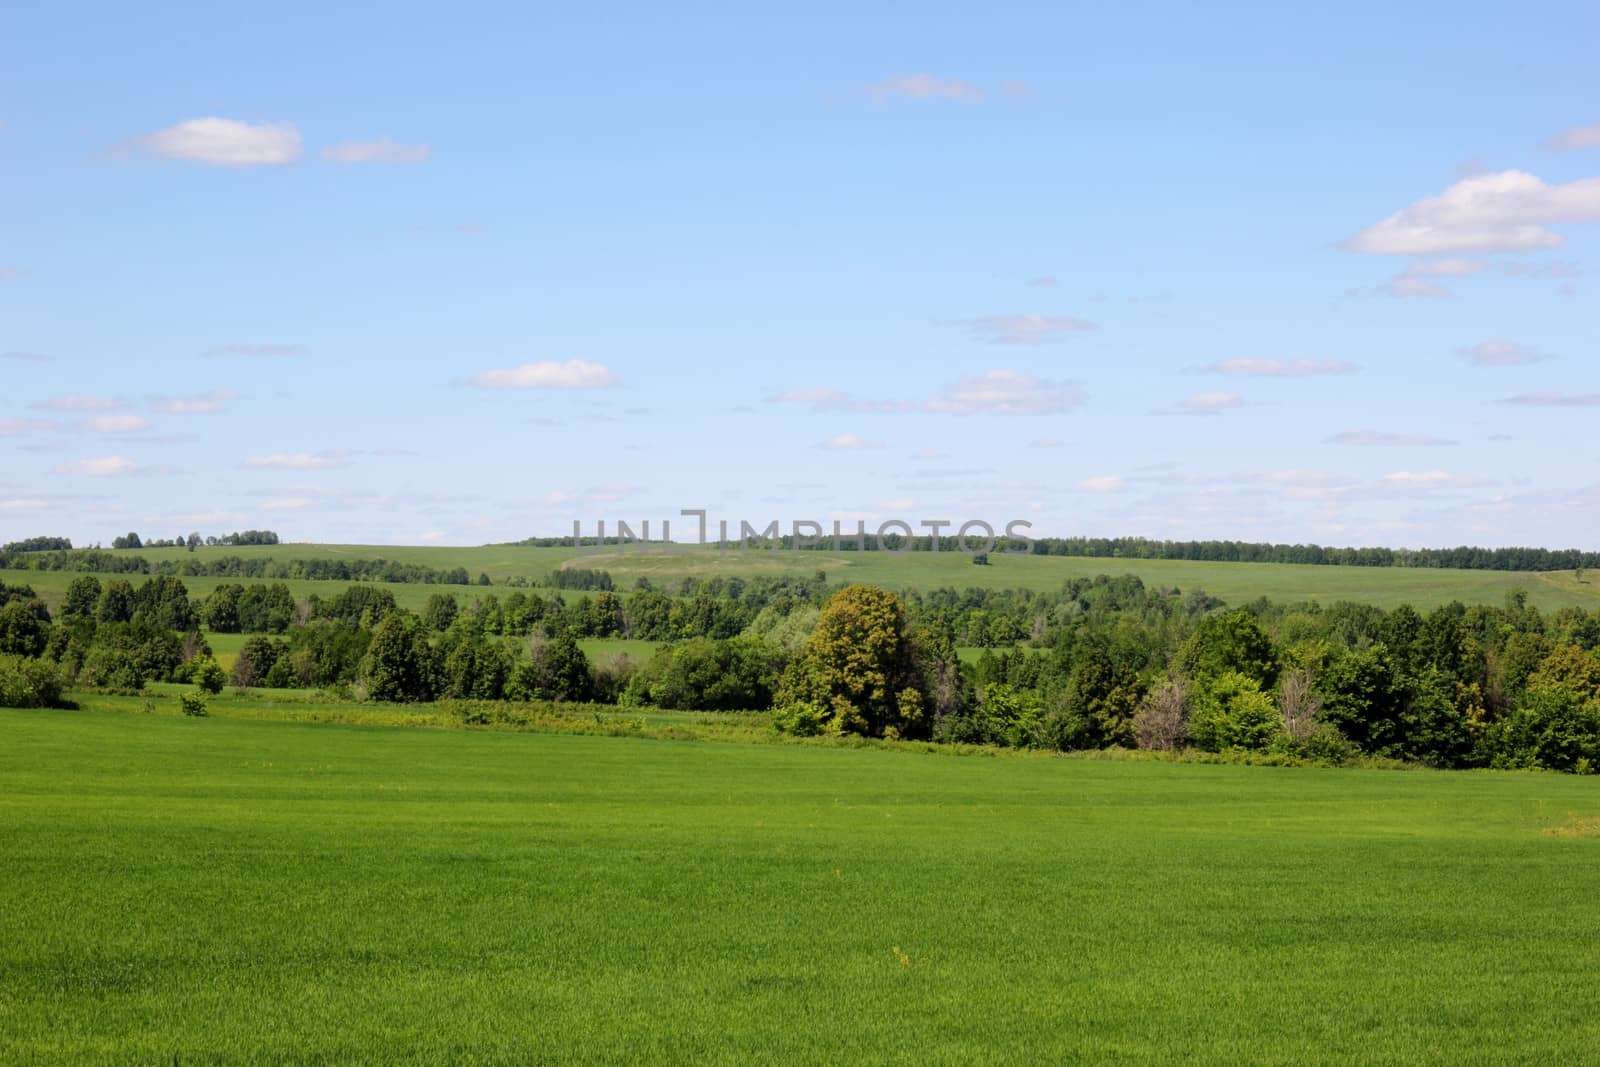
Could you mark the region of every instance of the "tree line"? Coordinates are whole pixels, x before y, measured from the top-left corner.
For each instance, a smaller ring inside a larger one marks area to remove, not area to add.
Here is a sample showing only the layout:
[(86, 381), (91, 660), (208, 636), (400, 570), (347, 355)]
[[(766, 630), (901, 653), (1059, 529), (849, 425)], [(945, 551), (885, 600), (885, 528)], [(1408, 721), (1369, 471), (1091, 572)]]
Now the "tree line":
[[(137, 588), (123, 579), (75, 578), (54, 620), (27, 586), (0, 586), (0, 648), (8, 693), (38, 686), (42, 674), (83, 686), (134, 690), (150, 679), (274, 687), (328, 687), (348, 697), (405, 702), (451, 698), (476, 701), (569, 700), (693, 710), (768, 710), (780, 730), (1069, 750), (1115, 747), (1250, 753), (1258, 757), (1342, 762), (1382, 758), (1443, 767), (1539, 767), (1584, 773), (1600, 769), (1600, 614), (1573, 608), (1543, 614), (1518, 593), (1499, 606), (1451, 604), (1426, 613), (1345, 602), (1227, 606), (1199, 590), (1151, 589), (1134, 576), (1074, 579), (1052, 593), (941, 590), (904, 596), (866, 585), (830, 586), (820, 574), (812, 578), (709, 579), (579, 597), (484, 594), (463, 605), (452, 594), (436, 593), (420, 613), (401, 609), (382, 587), (352, 586), (334, 597), (296, 600), (283, 585), (221, 587), (207, 598), (190, 598), (178, 577), (156, 575)], [(611, 636), (633, 633), (662, 643), (643, 665), (622, 656), (592, 664), (577, 643), (581, 633)], [(965, 664), (956, 652), (965, 631), (995, 618), (1017, 620), (1016, 640), (996, 643)], [(262, 630), (246, 642), (226, 678), (211, 655), (201, 625), (216, 633)]]

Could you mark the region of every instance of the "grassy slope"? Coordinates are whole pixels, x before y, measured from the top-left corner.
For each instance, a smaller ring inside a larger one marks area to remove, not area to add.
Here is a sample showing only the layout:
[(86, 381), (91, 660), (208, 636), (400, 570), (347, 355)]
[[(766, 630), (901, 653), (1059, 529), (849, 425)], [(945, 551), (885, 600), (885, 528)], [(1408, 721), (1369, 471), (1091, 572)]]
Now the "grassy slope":
[(1600, 840), (1539, 833), (1600, 811), (1592, 781), (1554, 776), (1327, 771), (1023, 758), (966, 758), (891, 751), (329, 726), (112, 714), (1, 711), (0, 725), (0, 1061), (263, 1062), (1098, 1062), (1133, 1057), (1188, 1062), (1580, 1062), (1600, 1038), (1590, 977), (1600, 965), (1591, 904)]

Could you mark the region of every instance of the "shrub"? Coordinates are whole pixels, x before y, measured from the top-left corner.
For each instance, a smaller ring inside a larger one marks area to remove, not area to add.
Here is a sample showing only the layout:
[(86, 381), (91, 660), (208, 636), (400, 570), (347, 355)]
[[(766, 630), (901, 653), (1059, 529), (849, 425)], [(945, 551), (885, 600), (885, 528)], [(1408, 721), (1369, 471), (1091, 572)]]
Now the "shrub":
[(194, 662), (191, 666), (191, 680), (204, 692), (215, 695), (221, 692), (227, 680), (227, 675), (218, 663), (210, 657), (205, 657)]
[(825, 732), (831, 717), (821, 706), (811, 701), (796, 701), (776, 709), (773, 713), (773, 723), (777, 730), (782, 733), (804, 737), (817, 736)]
[(60, 666), (51, 661), (12, 656), (0, 656), (0, 707), (49, 707), (64, 706), (61, 697), (64, 681)]
[(193, 693), (184, 693), (179, 696), (180, 707), (184, 716), (197, 717), (206, 717), (208, 712), (204, 693), (198, 691)]
[(79, 676), (82, 683), (93, 688), (125, 690), (140, 690), (144, 684), (144, 678), (133, 656), (124, 649), (106, 646), (91, 648), (84, 662)]

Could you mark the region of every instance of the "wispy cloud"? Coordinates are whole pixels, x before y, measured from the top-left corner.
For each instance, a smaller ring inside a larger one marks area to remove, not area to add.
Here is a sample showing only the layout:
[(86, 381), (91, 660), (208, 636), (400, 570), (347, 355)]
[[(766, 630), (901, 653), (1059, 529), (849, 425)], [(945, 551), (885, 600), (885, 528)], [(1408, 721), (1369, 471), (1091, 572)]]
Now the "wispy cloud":
[(244, 467), (263, 469), (303, 470), (325, 469), (348, 465), (350, 454), (343, 451), (324, 451), (311, 453), (305, 452), (268, 454), (249, 457), (242, 462)]
[(1372, 447), (1421, 447), (1452, 446), (1458, 443), (1454, 440), (1428, 435), (1383, 432), (1371, 430), (1354, 430), (1338, 433), (1325, 439), (1325, 443), (1338, 445)]
[(42, 354), (18, 351), (8, 351), (0, 354), (0, 359), (12, 361), (40, 363), (55, 362), (55, 357)]
[(31, 406), (36, 409), (45, 410), (79, 412), (103, 412), (115, 410), (123, 406), (122, 402), (112, 397), (76, 394), (69, 394), (50, 398)]
[(131, 474), (138, 470), (138, 465), (131, 460), (124, 457), (114, 455), (88, 458), (57, 466), (52, 471), (57, 474), (101, 477)]
[(0, 436), (19, 436), (39, 431), (52, 429), (55, 425), (51, 421), (43, 419), (6, 417), (0, 417)]
[(965, 327), (974, 338), (991, 344), (1032, 346), (1056, 342), (1071, 334), (1096, 329), (1095, 323), (1070, 315), (1008, 314), (983, 316), (957, 321), (953, 324)]
[(1237, 358), (1223, 360), (1201, 367), (1201, 371), (1237, 376), (1276, 378), (1300, 378), (1321, 375), (1345, 374), (1357, 371), (1358, 367), (1348, 362), (1329, 360), (1296, 359), (1292, 360)]
[(765, 397), (768, 403), (804, 404), (819, 412), (838, 411), (879, 414), (913, 413), (1015, 415), (1038, 415), (1068, 411), (1084, 402), (1085, 394), (1077, 383), (1043, 379), (1007, 369), (993, 369), (980, 374), (962, 378), (945, 386), (938, 394), (921, 401), (864, 399), (834, 388), (797, 389), (778, 392)]
[(1007, 369), (995, 369), (976, 376), (965, 377), (950, 385), (924, 405), (927, 410), (935, 413), (1006, 415), (1042, 415), (1068, 411), (1080, 405), (1086, 398), (1082, 388), (1074, 383), (1041, 379)]
[(1527, 365), (1543, 361), (1550, 358), (1515, 342), (1503, 340), (1490, 340), (1457, 350), (1457, 356), (1476, 366), (1495, 367)]
[(895, 101), (948, 101), (966, 103), (979, 102), (994, 96), (1019, 97), (1027, 94), (1028, 88), (1023, 82), (1011, 80), (1001, 81), (994, 90), (966, 80), (942, 77), (927, 73), (911, 73), (891, 76), (865, 85), (861, 90), (873, 105), (882, 105)]
[(1382, 487), (1409, 490), (1433, 490), (1483, 487), (1493, 483), (1481, 478), (1456, 474), (1439, 470), (1427, 471), (1397, 471), (1385, 475), (1379, 480)]
[(1237, 393), (1222, 391), (1208, 391), (1189, 395), (1182, 400), (1177, 408), (1159, 412), (1161, 414), (1174, 414), (1212, 416), (1219, 415), (1224, 411), (1241, 407), (1244, 402), (1242, 397)]
[(853, 433), (843, 433), (834, 436), (820, 443), (817, 447), (827, 450), (866, 450), (883, 448), (883, 443), (876, 441), (866, 440)]
[(88, 420), (87, 427), (98, 433), (124, 433), (140, 431), (149, 428), (149, 422), (142, 416), (131, 414), (111, 414), (96, 416)]
[(7, 281), (14, 280), (23, 276), (26, 274), (26, 270), (20, 267), (0, 265), (0, 281)]
[(601, 364), (579, 359), (563, 361), (542, 361), (523, 364), (512, 368), (486, 370), (473, 376), (467, 382), (476, 387), (503, 390), (543, 389), (592, 389), (619, 385), (620, 381), (609, 368)]
[(215, 389), (205, 393), (172, 397), (152, 397), (149, 402), (153, 410), (167, 414), (210, 414), (222, 411), (229, 402), (238, 399), (239, 393), (224, 389)]
[(369, 141), (347, 141), (324, 149), (322, 156), (325, 161), (341, 164), (383, 163), (388, 164), (424, 162), (430, 157), (431, 151), (427, 144), (401, 144), (386, 137)]
[(1563, 152), (1600, 148), (1600, 123), (1571, 127), (1557, 133), (1544, 142), (1544, 147), (1552, 151)]
[(148, 152), (159, 157), (227, 167), (277, 166), (293, 163), (301, 157), (302, 139), (296, 127), (289, 123), (253, 123), (217, 117), (204, 117), (188, 120), (140, 138), (137, 142)]
[(1107, 475), (1087, 478), (1077, 483), (1075, 488), (1084, 492), (1106, 493), (1119, 491), (1125, 489), (1127, 485), (1126, 481), (1121, 475)]
[(301, 344), (259, 344), (231, 343), (212, 347), (203, 354), (207, 357), (215, 358), (224, 357), (283, 357), (303, 354), (307, 349)]
[(1449, 296), (1449, 290), (1442, 286), (1422, 278), (1400, 276), (1377, 286), (1378, 291), (1397, 299), (1427, 298), (1432, 299), (1441, 299)]
[(1503, 403), (1521, 406), (1562, 407), (1587, 407), (1600, 406), (1600, 393), (1582, 394), (1574, 394), (1557, 391), (1543, 391), (1515, 395), (1505, 399)]

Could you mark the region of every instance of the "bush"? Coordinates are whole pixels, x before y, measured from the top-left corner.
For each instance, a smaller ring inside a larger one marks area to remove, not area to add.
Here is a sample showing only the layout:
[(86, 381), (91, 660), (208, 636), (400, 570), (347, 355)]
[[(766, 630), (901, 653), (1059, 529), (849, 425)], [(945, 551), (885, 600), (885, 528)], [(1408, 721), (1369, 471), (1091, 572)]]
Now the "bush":
[(179, 696), (180, 705), (183, 715), (191, 717), (206, 717), (208, 712), (204, 693), (198, 691), (193, 693), (184, 693)]
[(218, 663), (209, 656), (194, 662), (191, 666), (191, 679), (198, 688), (207, 693), (215, 695), (221, 692), (227, 680), (227, 675)]
[(61, 696), (64, 686), (64, 679), (59, 664), (46, 660), (0, 655), (0, 707), (51, 707), (64, 706)]
[(123, 690), (140, 690), (144, 684), (144, 678), (133, 656), (124, 649), (106, 646), (92, 648), (84, 661), (79, 676), (82, 683), (93, 688)]
[(820, 705), (810, 701), (797, 701), (776, 709), (773, 713), (773, 724), (779, 732), (802, 737), (818, 736), (825, 732), (831, 717)]

